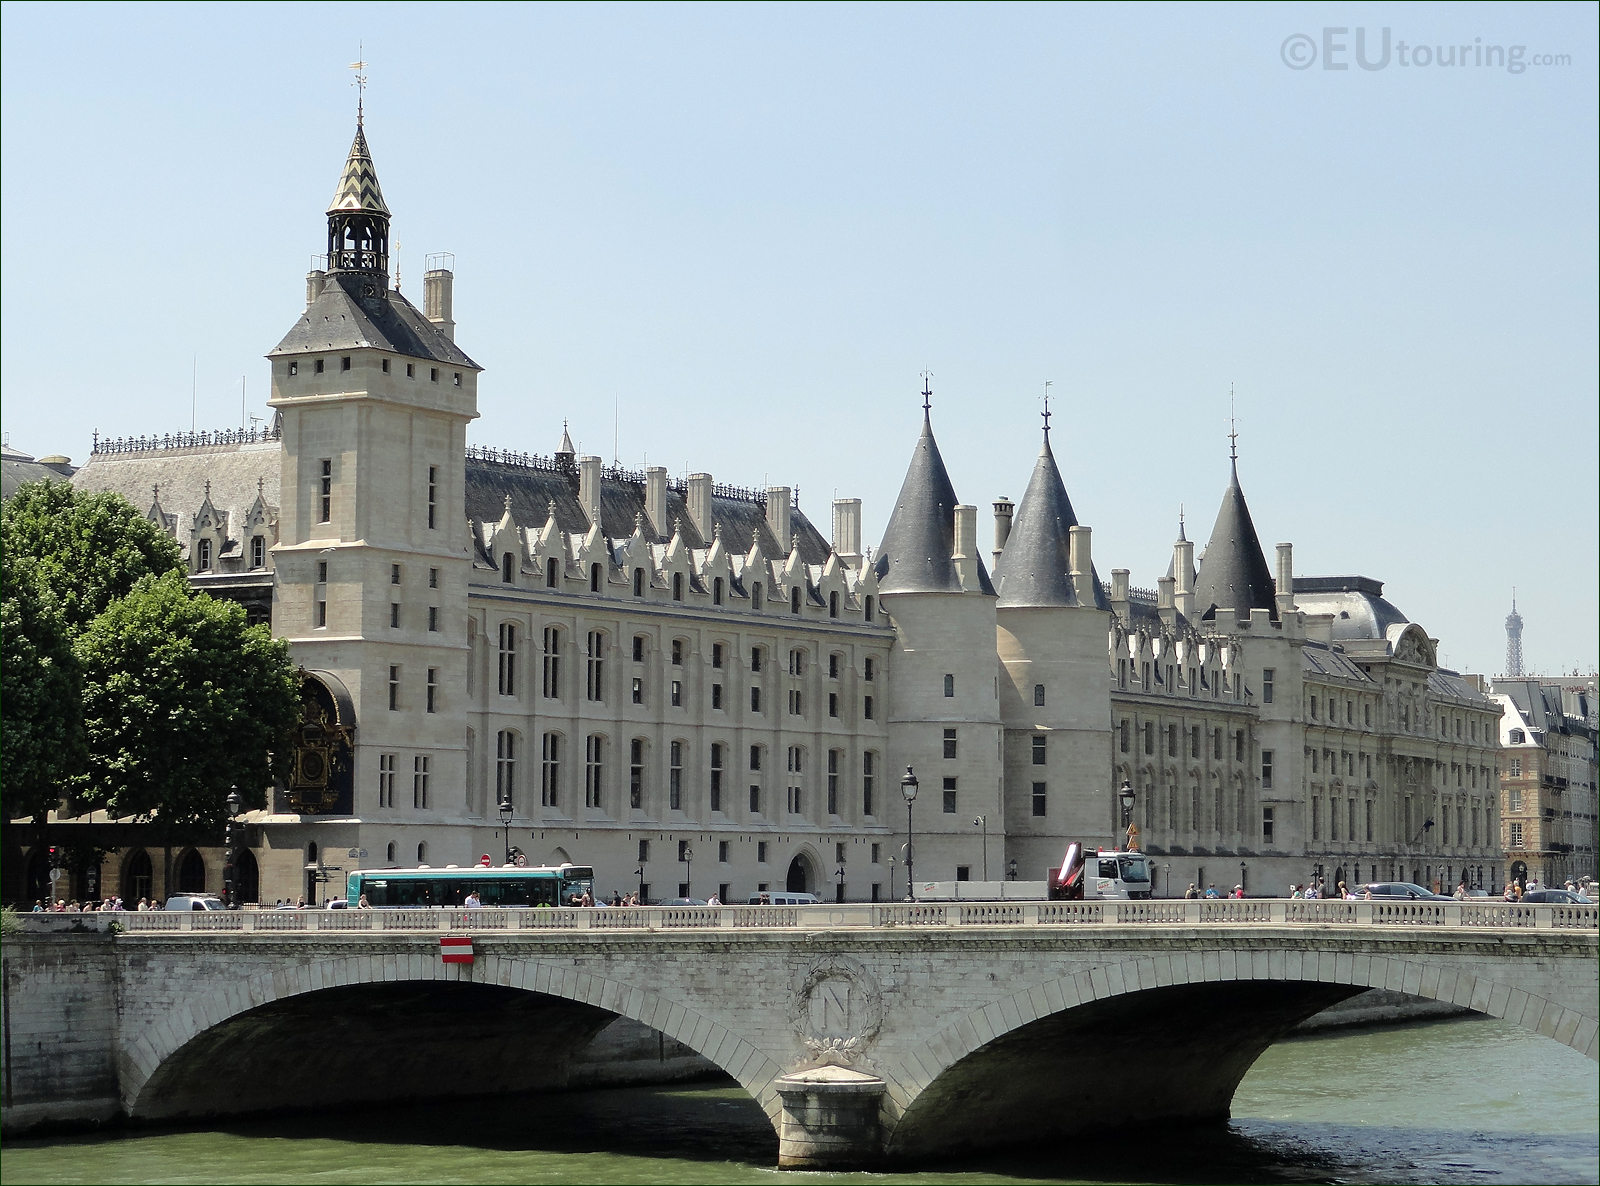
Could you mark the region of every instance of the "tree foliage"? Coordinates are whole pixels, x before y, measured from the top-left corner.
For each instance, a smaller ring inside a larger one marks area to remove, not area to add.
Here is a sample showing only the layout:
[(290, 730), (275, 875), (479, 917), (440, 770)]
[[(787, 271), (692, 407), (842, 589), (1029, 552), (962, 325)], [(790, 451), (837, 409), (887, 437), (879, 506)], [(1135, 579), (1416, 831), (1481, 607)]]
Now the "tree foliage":
[(46, 814), (57, 806), (68, 779), (82, 771), (85, 755), (80, 703), (80, 674), (67, 629), (49, 593), (38, 583), (31, 558), (14, 554), (8, 546), (0, 555), (0, 634), (4, 656), (0, 663), (0, 763), (0, 805), (4, 819), (28, 818), (42, 824)]
[(0, 511), (5, 551), (32, 560), (35, 578), (52, 597), (63, 623), (74, 636), (145, 575), (182, 571), (181, 552), (176, 542), (159, 526), (144, 517), (120, 495), (107, 492), (84, 495), (65, 482), (49, 481), (24, 484)]
[(298, 680), (284, 641), (273, 639), (265, 626), (249, 626), (241, 605), (191, 593), (182, 574), (146, 575), (89, 624), (74, 647), (83, 673), (83, 717), (89, 755), (86, 772), (73, 785), (78, 803), (119, 816), (157, 816), (174, 830), (219, 830), (226, 817), (225, 795), (236, 784), (247, 809), (265, 806), (265, 790), (275, 774), (284, 774), (291, 752), (291, 731), (298, 714)]

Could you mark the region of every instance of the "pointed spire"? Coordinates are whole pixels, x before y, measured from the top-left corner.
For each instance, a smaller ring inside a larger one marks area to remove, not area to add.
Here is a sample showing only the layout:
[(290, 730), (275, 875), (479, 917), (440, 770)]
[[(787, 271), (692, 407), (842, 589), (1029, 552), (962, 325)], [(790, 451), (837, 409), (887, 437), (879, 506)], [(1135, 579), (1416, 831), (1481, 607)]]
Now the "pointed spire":
[[(364, 131), (364, 110), (358, 101), (358, 124), (352, 145), (328, 210), (328, 271), (333, 272), (360, 272), (381, 276), (386, 287), (389, 268), (389, 239), (391, 214), (384, 200)], [(381, 295), (374, 284), (369, 296)]]
[(562, 438), (557, 450), (557, 454), (571, 455), (575, 454), (575, 447), (570, 437), (568, 429), (568, 422), (564, 418)]
[(1185, 521), (1184, 508), (1182, 503), (1180, 503), (1180, 520), (1179, 525), (1178, 542), (1187, 542), (1185, 527)]
[[(1076, 606), (1080, 604), (1071, 576), (1070, 529), (1079, 525), (1049, 442), (1049, 426), (1046, 418), (1042, 445), (1028, 486), (1014, 514), (1011, 529), (996, 567), (995, 578), (1000, 608)], [(1096, 573), (1091, 570), (1096, 606), (1109, 610), (1109, 601)]]
[[(931, 429), (931, 374), (924, 372), (924, 422), (892, 514), (881, 541), (873, 566), (883, 592), (962, 592), (962, 587), (953, 561), (954, 541), (954, 510), (958, 501)], [(987, 571), (978, 561), (979, 585), (983, 592), (993, 594)]]
[(372, 157), (362, 127), (358, 124), (353, 142), (327, 213), (331, 215), (339, 212), (362, 211), (389, 217), (391, 213), (383, 198)]
[(1228, 608), (1242, 619), (1253, 609), (1269, 609), (1276, 619), (1275, 587), (1238, 479), (1237, 464), (1237, 431), (1230, 431), (1230, 480), (1199, 567), (1195, 582), (1195, 605), (1202, 620), (1215, 620), (1217, 609)]

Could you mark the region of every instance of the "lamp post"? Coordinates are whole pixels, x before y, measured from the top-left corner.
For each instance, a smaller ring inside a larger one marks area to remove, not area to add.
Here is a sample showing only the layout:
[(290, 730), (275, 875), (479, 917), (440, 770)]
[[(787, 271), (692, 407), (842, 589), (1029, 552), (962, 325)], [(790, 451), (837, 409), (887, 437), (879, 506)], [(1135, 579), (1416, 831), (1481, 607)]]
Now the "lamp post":
[(1127, 779), (1124, 779), (1118, 791), (1118, 797), (1121, 807), (1121, 823), (1125, 839), (1127, 837), (1132, 825), (1132, 811), (1135, 803), (1136, 795)]
[(895, 886), (895, 870), (897, 862), (896, 858), (891, 855), (887, 861), (890, 876), (889, 895), (889, 900), (892, 901), (896, 899)]
[(1170, 897), (1170, 862), (1163, 864), (1163, 897)]
[(1016, 859), (1014, 857), (1007, 862), (1007, 876), (1009, 880), (1014, 882), (1017, 878), (1018, 868)]
[(236, 872), (234, 846), (234, 834), (235, 818), (239, 811), (242, 801), (235, 785), (231, 787), (224, 801), (228, 812), (225, 837), (224, 872), (224, 903), (228, 910), (238, 909), (236, 890)]
[(1240, 879), (1239, 884), (1243, 892), (1247, 887), (1247, 880), (1246, 876), (1247, 870), (1247, 863), (1244, 861), (1240, 861)]
[(645, 870), (642, 864), (635, 871), (639, 884), (637, 904), (641, 906), (645, 905), (645, 884), (644, 882)]
[(683, 896), (687, 898), (692, 898), (692, 867), (693, 851), (691, 846), (684, 844), (681, 858), (686, 867), (685, 892)]
[(509, 829), (513, 813), (513, 804), (509, 796), (500, 799), (498, 809), (501, 821), (505, 848), (505, 864), (509, 866), (511, 862), (511, 848), (509, 836)]
[(907, 871), (908, 901), (915, 902), (915, 892), (913, 864), (912, 806), (917, 796), (919, 784), (912, 767), (908, 765), (904, 776), (901, 781), (901, 788), (907, 809), (907, 841), (905, 862)]
[(838, 885), (836, 893), (836, 902), (843, 903), (845, 899), (845, 889), (846, 867), (842, 862), (838, 868), (836, 874)]
[(982, 881), (987, 882), (987, 848), (986, 815), (979, 815), (974, 820), (974, 825), (980, 827), (982, 836)]

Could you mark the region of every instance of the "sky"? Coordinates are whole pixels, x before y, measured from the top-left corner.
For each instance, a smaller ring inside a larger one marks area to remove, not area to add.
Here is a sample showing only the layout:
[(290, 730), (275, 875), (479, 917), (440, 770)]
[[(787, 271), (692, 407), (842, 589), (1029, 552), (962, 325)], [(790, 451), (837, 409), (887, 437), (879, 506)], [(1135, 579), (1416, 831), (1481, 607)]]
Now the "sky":
[(0, 6), (0, 424), (13, 448), (83, 461), (101, 437), (232, 427), (268, 413), (268, 352), (296, 320), (356, 119), (352, 61), (366, 61), (366, 131), (393, 222), (403, 292), (419, 303), (427, 255), (454, 254), (457, 341), (484, 369), (470, 442), (549, 454), (567, 423), (580, 452), (756, 488), (787, 484), (826, 533), (832, 498), (862, 498), (864, 542), (881, 537), (920, 428), (922, 372), (931, 372), (933, 426), (960, 500), (976, 505), (986, 548), (994, 498), (1021, 498), (1040, 445), (1042, 397), (1049, 383), (1053, 447), (1102, 576), (1121, 566), (1144, 588), (1165, 573), (1180, 520), (1203, 547), (1228, 481), (1230, 422), (1237, 429), (1239, 475), (1264, 547), (1293, 541), (1298, 575), (1364, 575), (1440, 642), (1441, 662), (1464, 672), (1501, 673), (1514, 588), (1528, 670), (1593, 672), (1597, 657), (1597, 355), (1597, 9), (1592, 5), (351, 5), (6, 5)]

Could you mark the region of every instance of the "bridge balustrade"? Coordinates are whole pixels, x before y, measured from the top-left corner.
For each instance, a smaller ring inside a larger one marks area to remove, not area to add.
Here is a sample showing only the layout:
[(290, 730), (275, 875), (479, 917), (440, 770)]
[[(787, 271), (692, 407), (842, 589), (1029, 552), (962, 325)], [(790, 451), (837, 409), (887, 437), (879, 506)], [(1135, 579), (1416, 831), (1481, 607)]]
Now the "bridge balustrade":
[(1139, 901), (979, 901), (821, 904), (810, 906), (622, 907), (573, 907), (529, 909), (387, 908), (372, 910), (257, 910), (186, 912), (120, 912), (19, 915), (20, 924), (30, 931), (102, 931), (118, 929), (132, 933), (276, 933), (343, 932), (501, 933), (524, 931), (652, 931), (732, 928), (737, 930), (926, 927), (1107, 926), (1208, 926), (1215, 925), (1589, 929), (1600, 927), (1600, 908), (1592, 904), (1521, 904), (1483, 898), (1464, 902), (1258, 899), (1181, 900), (1156, 899)]

